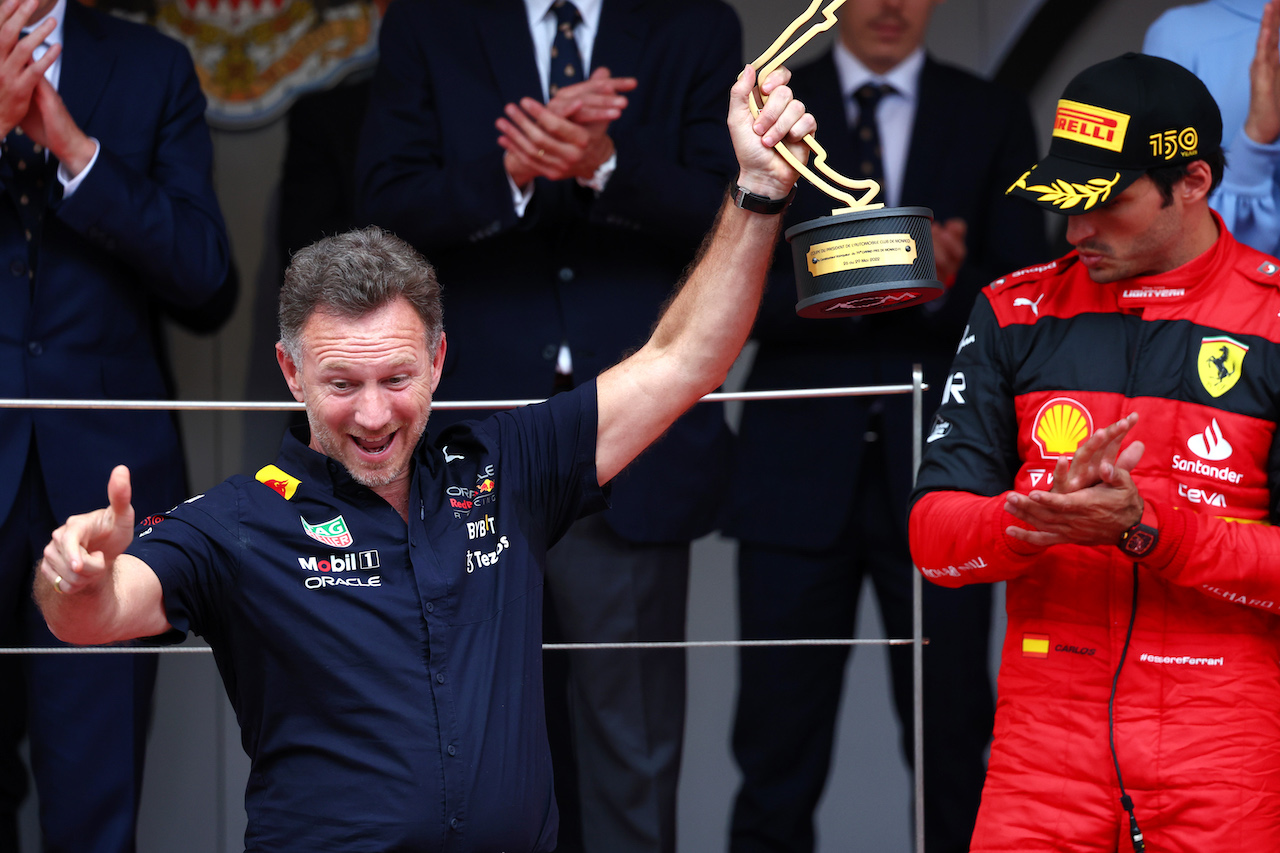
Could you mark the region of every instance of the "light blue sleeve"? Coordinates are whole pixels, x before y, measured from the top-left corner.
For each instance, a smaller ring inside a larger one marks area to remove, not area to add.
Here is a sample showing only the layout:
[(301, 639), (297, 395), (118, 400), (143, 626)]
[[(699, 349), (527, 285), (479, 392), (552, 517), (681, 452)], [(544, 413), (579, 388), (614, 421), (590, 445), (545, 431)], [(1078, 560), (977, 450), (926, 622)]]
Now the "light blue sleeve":
[(1228, 163), (1223, 182), (1210, 198), (1210, 205), (1221, 214), (1228, 228), (1238, 241), (1275, 256), (1280, 249), (1280, 175), (1280, 140), (1267, 145), (1254, 142), (1241, 130), (1229, 148)]
[(1223, 181), (1210, 198), (1210, 205), (1219, 212), (1237, 240), (1274, 256), (1280, 249), (1280, 142), (1265, 145), (1255, 142), (1242, 131), (1249, 98), (1248, 63), (1253, 55), (1258, 23), (1222, 11), (1212, 3), (1167, 10), (1148, 28), (1142, 52), (1176, 61), (1193, 72), (1204, 82), (1218, 102), (1224, 117), (1224, 145), (1228, 160)]

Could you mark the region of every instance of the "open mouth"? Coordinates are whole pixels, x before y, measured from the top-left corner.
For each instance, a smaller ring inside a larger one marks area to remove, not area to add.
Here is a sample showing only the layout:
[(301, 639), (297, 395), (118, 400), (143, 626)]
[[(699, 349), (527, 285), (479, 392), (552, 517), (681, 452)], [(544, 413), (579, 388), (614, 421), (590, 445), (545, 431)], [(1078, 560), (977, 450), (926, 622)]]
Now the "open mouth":
[(367, 438), (352, 436), (352, 440), (363, 453), (373, 456), (377, 456), (386, 452), (392, 444), (395, 438), (396, 432), (392, 432), (384, 436)]

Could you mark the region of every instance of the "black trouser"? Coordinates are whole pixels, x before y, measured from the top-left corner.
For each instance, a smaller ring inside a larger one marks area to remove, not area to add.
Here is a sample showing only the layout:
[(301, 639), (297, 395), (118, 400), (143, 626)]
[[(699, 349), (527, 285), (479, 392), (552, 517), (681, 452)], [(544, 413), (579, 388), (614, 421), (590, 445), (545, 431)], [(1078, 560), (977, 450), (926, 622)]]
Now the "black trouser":
[[(740, 650), (740, 685), (732, 748), (744, 778), (734, 806), (730, 835), (731, 853), (810, 853), (814, 848), (814, 813), (828, 775), (849, 647), (760, 647)], [(847, 638), (854, 636), (859, 595), (866, 577), (871, 579), (888, 638), (911, 638), (912, 565), (901, 521), (894, 517), (887, 491), (887, 471), (877, 444), (868, 443), (850, 519), (840, 540), (828, 550), (807, 552), (739, 543), (740, 634), (744, 639)], [(924, 687), (925, 832), (927, 853), (962, 853), (968, 849), (985, 775), (985, 752), (993, 727), (994, 707), (988, 665), (991, 601), (989, 584), (949, 590), (925, 582), (924, 589)], [(909, 765), (913, 761), (911, 646), (892, 646), (888, 652), (895, 710), (901, 723), (903, 747)]]
[[(0, 853), (19, 851), (15, 816), (27, 790), (26, 772), (16, 752), (24, 730), (29, 737), (32, 771), (40, 801), (40, 821), (45, 853), (131, 853), (135, 848), (135, 827), (142, 775), (146, 730), (157, 663), (155, 654), (0, 655)], [(56, 525), (33, 448), (13, 508), (0, 524), (0, 644), (7, 647), (62, 646), (49, 632), (31, 597), (33, 568)]]

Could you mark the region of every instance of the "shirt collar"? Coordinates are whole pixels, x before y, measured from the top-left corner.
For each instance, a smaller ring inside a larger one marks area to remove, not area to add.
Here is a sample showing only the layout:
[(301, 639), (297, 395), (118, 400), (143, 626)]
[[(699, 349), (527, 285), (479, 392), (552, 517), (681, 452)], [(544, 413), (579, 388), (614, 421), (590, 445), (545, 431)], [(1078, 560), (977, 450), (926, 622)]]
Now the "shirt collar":
[(58, 0), (50, 12), (29, 26), (22, 29), (34, 29), (50, 17), (56, 18), (56, 26), (53, 32), (46, 38), (44, 43), (48, 45), (59, 44), (63, 43), (64, 20), (67, 7), (67, 0)]
[(1119, 305), (1124, 308), (1140, 308), (1197, 298), (1212, 288), (1212, 284), (1204, 283), (1218, 281), (1224, 265), (1233, 262), (1235, 257), (1228, 245), (1233, 242), (1219, 212), (1210, 210), (1218, 230), (1218, 238), (1205, 252), (1175, 269), (1156, 274), (1123, 279), (1113, 285), (1117, 290)]
[[(528, 20), (531, 30), (551, 13), (551, 8), (555, 0), (524, 0)], [(594, 28), (599, 19), (603, 0), (573, 0), (574, 4), (578, 9), (585, 23)]]
[(848, 99), (860, 87), (868, 82), (877, 83), (884, 82), (889, 84), (901, 95), (913, 102), (916, 98), (919, 86), (919, 78), (925, 59), (924, 47), (919, 47), (900, 63), (888, 72), (882, 75), (875, 74), (862, 63), (842, 42), (836, 39), (833, 55), (842, 94)]

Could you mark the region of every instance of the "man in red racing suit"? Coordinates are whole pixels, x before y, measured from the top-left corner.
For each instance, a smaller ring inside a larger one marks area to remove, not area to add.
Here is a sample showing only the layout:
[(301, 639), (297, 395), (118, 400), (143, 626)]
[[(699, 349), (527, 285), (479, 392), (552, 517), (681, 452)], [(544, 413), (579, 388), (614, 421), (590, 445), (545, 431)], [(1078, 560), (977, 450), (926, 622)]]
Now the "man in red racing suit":
[(1009, 190), (1069, 215), (1067, 237), (1077, 250), (1057, 261), (1008, 275), (983, 290), (959, 346), (926, 447), (909, 521), (913, 557), (927, 579), (946, 586), (1006, 580), (1008, 625), (1003, 651), (994, 742), (972, 851), (1111, 851), (1145, 844), (1162, 853), (1280, 850), (1280, 532), (1270, 527), (1280, 512), (1280, 347), (1280, 263), (1235, 241), (1204, 199), (1221, 174), (1220, 119), (1212, 100), (1189, 72), (1163, 60), (1130, 54), (1084, 71), (1063, 92), (1049, 155)]

